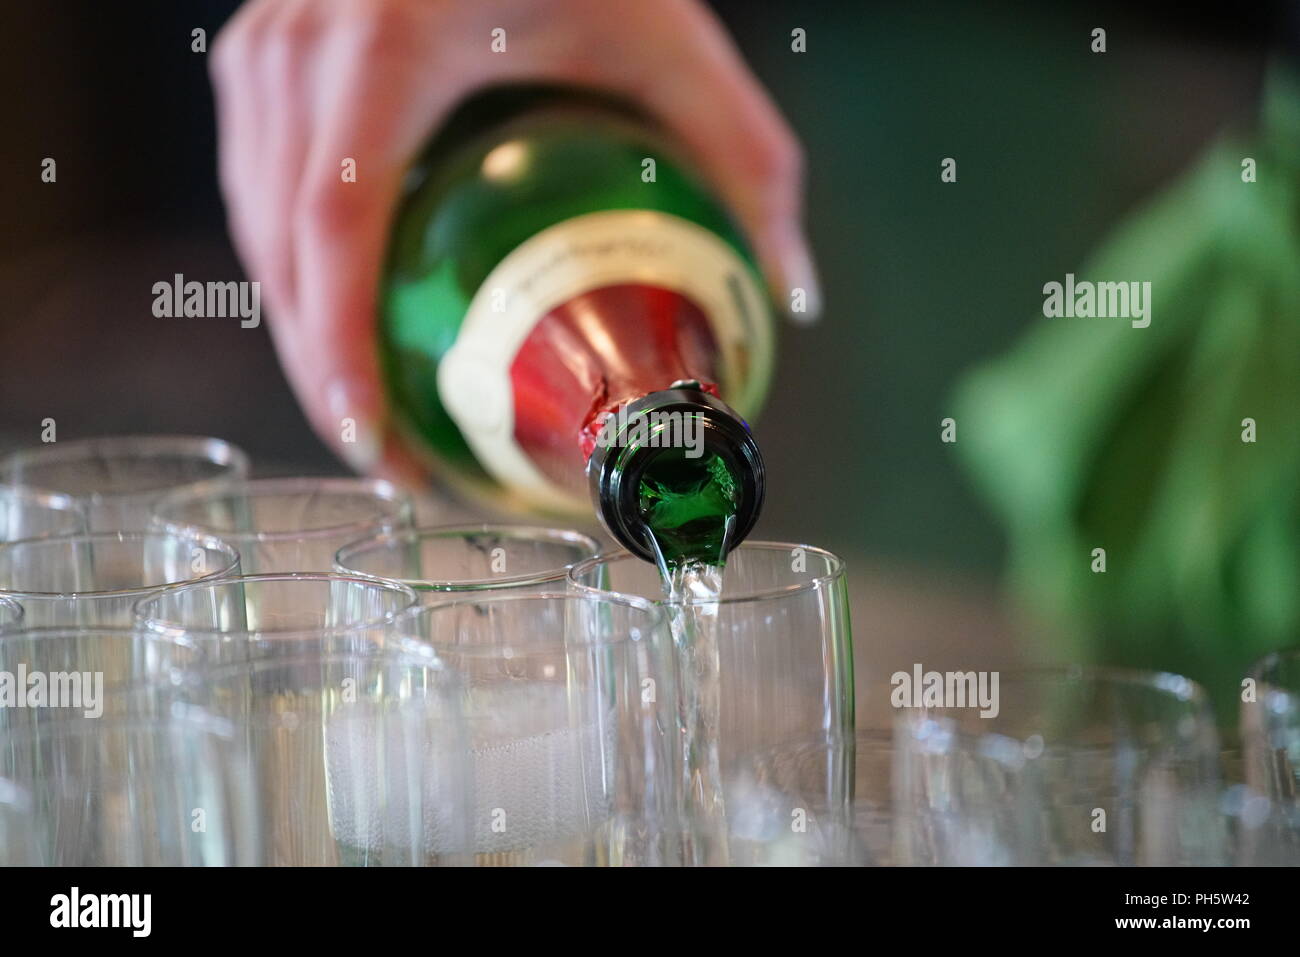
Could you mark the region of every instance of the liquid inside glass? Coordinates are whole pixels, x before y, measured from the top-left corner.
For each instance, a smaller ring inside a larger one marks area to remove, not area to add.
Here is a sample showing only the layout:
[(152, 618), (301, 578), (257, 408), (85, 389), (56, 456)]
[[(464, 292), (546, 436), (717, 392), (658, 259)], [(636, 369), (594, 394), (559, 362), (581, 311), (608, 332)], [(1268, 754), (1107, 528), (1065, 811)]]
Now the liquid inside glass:
[(735, 523), (740, 500), (740, 481), (725, 458), (709, 452), (691, 459), (684, 450), (673, 449), (655, 457), (642, 479), (639, 496), (642, 520), (662, 577), (679, 668), (684, 785), (690, 824), (690, 853), (697, 864), (722, 865), (727, 864), (727, 829), (719, 756), (719, 735), (721, 718), (718, 604), (722, 591), (726, 551)]

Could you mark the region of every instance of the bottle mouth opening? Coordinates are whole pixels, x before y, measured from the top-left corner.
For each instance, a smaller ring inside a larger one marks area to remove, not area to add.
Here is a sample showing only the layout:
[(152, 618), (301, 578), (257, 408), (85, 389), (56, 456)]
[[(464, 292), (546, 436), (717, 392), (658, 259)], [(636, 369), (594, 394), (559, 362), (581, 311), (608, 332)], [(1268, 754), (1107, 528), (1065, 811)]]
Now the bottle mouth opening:
[(646, 474), (666, 455), (676, 459), (715, 456), (737, 481), (736, 515), (721, 544), (722, 556), (744, 540), (756, 523), (765, 494), (765, 468), (757, 443), (741, 418), (720, 400), (690, 385), (653, 393), (620, 408), (605, 427), (588, 463), (589, 488), (595, 509), (604, 527), (624, 548), (646, 561), (656, 562), (656, 552), (641, 513), (640, 491)]

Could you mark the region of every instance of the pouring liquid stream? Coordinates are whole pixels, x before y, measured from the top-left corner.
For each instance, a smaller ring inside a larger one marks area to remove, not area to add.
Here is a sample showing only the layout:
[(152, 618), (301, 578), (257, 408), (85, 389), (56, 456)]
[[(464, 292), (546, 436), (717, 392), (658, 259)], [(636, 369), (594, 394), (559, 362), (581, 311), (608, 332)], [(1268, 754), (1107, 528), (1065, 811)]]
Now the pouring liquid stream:
[(703, 457), (661, 456), (643, 478), (640, 491), (641, 514), (662, 580), (677, 659), (681, 710), (679, 719), (685, 795), (689, 824), (690, 855), (696, 863), (724, 867), (728, 862), (726, 816), (720, 765), (721, 702), (718, 603), (722, 592), (726, 549), (733, 533), (739, 496), (737, 480), (724, 458), (707, 454)]

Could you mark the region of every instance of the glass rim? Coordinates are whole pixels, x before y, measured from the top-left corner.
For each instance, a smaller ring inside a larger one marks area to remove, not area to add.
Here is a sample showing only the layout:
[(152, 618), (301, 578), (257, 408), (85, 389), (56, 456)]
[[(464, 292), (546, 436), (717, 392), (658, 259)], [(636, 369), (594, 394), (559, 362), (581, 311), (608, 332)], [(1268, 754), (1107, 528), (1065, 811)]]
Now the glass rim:
[(97, 639), (107, 636), (115, 639), (120, 638), (172, 645), (193, 651), (200, 656), (205, 656), (204, 649), (185, 635), (156, 632), (143, 632), (132, 627), (91, 625), (84, 626), (62, 625), (43, 625), (0, 632), (0, 648), (11, 642), (22, 639), (36, 641), (61, 639), (67, 637), (92, 635)]
[(1178, 700), (1209, 707), (1209, 694), (1200, 682), (1173, 671), (1109, 665), (1070, 665), (1054, 667), (1046, 666), (999, 670), (999, 681), (1023, 682), (1033, 680), (1063, 680), (1075, 682), (1103, 683), (1112, 686), (1125, 686), (1172, 696)]
[(32, 504), (54, 511), (70, 513), (85, 522), (84, 510), (75, 495), (20, 483), (21, 484), (0, 484), (0, 499), (11, 497), (27, 504)]
[(79, 544), (94, 544), (98, 542), (124, 544), (152, 539), (170, 538), (198, 544), (205, 549), (225, 555), (228, 560), (222, 568), (192, 579), (115, 589), (74, 592), (46, 592), (12, 589), (0, 586), (0, 598), (7, 597), (19, 600), (69, 600), (123, 598), (134, 596), (146, 597), (164, 589), (191, 584), (201, 584), (227, 577), (231, 571), (239, 566), (240, 556), (235, 548), (216, 536), (193, 530), (186, 531), (156, 529), (139, 531), (107, 531), (29, 538), (0, 543), (0, 552), (19, 547), (52, 547)]
[[(225, 638), (244, 636), (265, 636), (269, 640), (288, 640), (298, 638), (347, 635), (361, 631), (389, 626), (417, 603), (418, 597), (414, 590), (400, 582), (321, 572), (270, 572), (257, 574), (232, 576), (220, 579), (179, 583), (152, 591), (134, 604), (132, 613), (136, 626), (157, 633), (170, 634), (177, 633), (202, 639)], [(315, 628), (298, 628), (279, 630), (225, 630), (190, 627), (174, 621), (166, 621), (145, 615), (143, 609), (149, 604), (182, 592), (261, 582), (351, 583), (400, 595), (408, 600), (400, 608), (364, 622)]]
[(316, 651), (303, 651), (298, 648), (281, 653), (256, 656), (237, 661), (206, 661), (192, 671), (194, 685), (204, 691), (210, 691), (215, 683), (237, 677), (246, 676), (253, 672), (294, 665), (357, 661), (416, 666), (438, 672), (450, 685), (459, 681), (456, 672), (436, 655), (427, 643), (419, 643), (404, 639), (397, 639), (391, 644), (381, 645), (373, 644), (356, 649), (320, 649)]
[[(1209, 696), (1204, 686), (1195, 680), (1171, 671), (1102, 665), (1066, 665), (997, 669), (1000, 693), (1005, 684), (1082, 684), (1086, 683), (1155, 692), (1164, 697), (1197, 707), (1208, 712), (1210, 705)], [(933, 715), (940, 715), (969, 708), (916, 706), (892, 709), (891, 723)], [(963, 673), (974, 669), (961, 669)]]
[[(564, 639), (526, 639), (507, 645), (461, 645), (414, 635), (404, 630), (402, 626), (438, 611), (445, 611), (460, 606), (480, 605), (486, 602), (501, 603), (566, 602), (599, 603), (632, 609), (648, 617), (648, 632), (670, 636), (667, 616), (662, 607), (656, 603), (638, 596), (615, 592), (588, 594), (575, 592), (499, 593), (488, 592), (476, 595), (462, 595), (417, 605), (404, 611), (397, 620), (398, 636), (403, 646), (410, 645), (414, 653), (439, 655), (453, 652), (464, 657), (491, 658), (501, 657), (500, 649), (508, 646), (512, 657), (549, 653), (566, 643)], [(626, 632), (580, 643), (576, 648), (598, 648), (613, 647), (637, 640)]]
[[(399, 582), (415, 587), (449, 592), (474, 590), (489, 591), (495, 589), (566, 580), (569, 570), (578, 564), (601, 555), (601, 544), (594, 538), (576, 530), (508, 523), (479, 523), (412, 527), (384, 532), (344, 545), (335, 553), (334, 564), (342, 573)], [(429, 539), (454, 539), (473, 534), (487, 534), (496, 533), (512, 540), (576, 545), (590, 549), (590, 555), (565, 565), (533, 573), (484, 579), (397, 578), (364, 571), (346, 563), (366, 554), (400, 542), (419, 542)]]
[[(731, 605), (753, 602), (775, 600), (804, 592), (821, 590), (844, 580), (847, 564), (844, 559), (829, 550), (816, 546), (798, 543), (747, 540), (732, 550), (731, 555), (739, 551), (790, 551), (797, 548), (827, 560), (830, 571), (790, 584), (758, 589), (713, 599), (695, 598), (680, 599), (656, 598), (654, 604), (670, 606), (707, 605)], [(620, 549), (586, 559), (571, 566), (567, 574), (567, 582), (580, 592), (604, 595), (622, 593), (612, 589), (604, 589), (578, 581), (578, 577), (603, 564), (633, 560), (648, 564), (631, 552)]]
[[(1116, 666), (1074, 666), (1010, 669), (999, 672), (999, 696), (1003, 677), (1011, 677), (1013, 681), (1102, 682), (1109, 686), (1159, 695), (1164, 702), (1173, 701), (1192, 710), (1181, 714), (1180, 721), (1192, 716), (1197, 722), (1197, 730), (1179, 734), (1189, 752), (1188, 760), (1198, 760), (1212, 753), (1216, 761), (1220, 755), (1219, 732), (1206, 690), (1196, 681), (1173, 672)], [(940, 747), (945, 754), (952, 749), (978, 751), (981, 758), (1016, 771), (1028, 760), (1036, 760), (1023, 747), (1035, 734), (1025, 735), (1021, 729), (1006, 729), (995, 720), (958, 723), (953, 713), (978, 714), (978, 708), (932, 707), (893, 708), (891, 723), (899, 747), (906, 747), (902, 739), (926, 741), (939, 730)], [(1089, 746), (1065, 736), (1042, 742), (1042, 754)], [(949, 728), (939, 723), (946, 720), (953, 725)]]
[(176, 488), (185, 488), (197, 482), (213, 481), (211, 478), (191, 480), (180, 485), (120, 492), (67, 492), (21, 481), (12, 481), (8, 477), (17, 467), (60, 465), (95, 456), (126, 458), (148, 458), (170, 453), (227, 467), (237, 474), (247, 474), (250, 460), (244, 451), (226, 440), (210, 436), (171, 434), (167, 435), (113, 435), (83, 438), (16, 450), (0, 458), (0, 481), (14, 488), (29, 488), (49, 494), (67, 495), (74, 500), (95, 503), (153, 498)]
[(1276, 683), (1274, 672), (1282, 665), (1292, 663), (1300, 665), (1300, 647), (1290, 647), (1269, 652), (1251, 663), (1244, 676), (1255, 680), (1257, 684), (1264, 684), (1288, 694), (1296, 694), (1300, 689), (1293, 689)]
[[(398, 523), (409, 521), (413, 508), (409, 496), (394, 483), (379, 478), (327, 476), (289, 476), (253, 479), (233, 477), (209, 479), (166, 492), (156, 498), (151, 507), (151, 520), (157, 527), (169, 530), (194, 529), (236, 542), (280, 542), (310, 540), (363, 532), (381, 522), (390, 521)], [(256, 498), (263, 495), (290, 495), (307, 491), (328, 493), (343, 492), (368, 496), (375, 502), (393, 506), (392, 511), (331, 525), (297, 530), (285, 529), (243, 531), (235, 529), (217, 529), (204, 524), (167, 517), (165, 509), (228, 497)]]

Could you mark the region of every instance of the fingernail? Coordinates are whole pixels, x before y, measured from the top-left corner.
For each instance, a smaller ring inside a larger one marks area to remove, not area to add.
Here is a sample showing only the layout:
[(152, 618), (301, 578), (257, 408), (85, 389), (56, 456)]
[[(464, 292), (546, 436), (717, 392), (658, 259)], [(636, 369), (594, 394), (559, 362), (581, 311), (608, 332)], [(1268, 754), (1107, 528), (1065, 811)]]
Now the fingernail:
[(371, 472), (379, 462), (383, 454), (384, 428), (379, 412), (382, 407), (376, 390), (353, 379), (341, 377), (333, 380), (326, 390), (327, 405), (339, 438), (335, 446), (352, 469), (363, 474)]
[(802, 230), (796, 226), (792, 226), (777, 246), (777, 254), (781, 276), (785, 289), (781, 290), (785, 312), (792, 321), (799, 324), (811, 324), (820, 317), (822, 309), (822, 295), (820, 285), (808, 242)]

